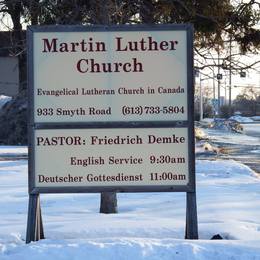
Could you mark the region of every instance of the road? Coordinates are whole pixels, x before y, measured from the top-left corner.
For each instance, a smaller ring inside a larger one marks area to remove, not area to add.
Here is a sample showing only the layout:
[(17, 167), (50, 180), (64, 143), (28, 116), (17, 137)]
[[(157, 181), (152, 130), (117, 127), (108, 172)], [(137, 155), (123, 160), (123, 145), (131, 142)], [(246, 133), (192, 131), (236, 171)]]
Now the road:
[(244, 132), (245, 134), (249, 136), (258, 137), (260, 138), (260, 123), (255, 123), (251, 124), (252, 123), (248, 124), (243, 124)]
[(233, 134), (221, 132), (219, 131), (217, 132), (213, 130), (209, 130), (209, 137), (213, 137), (210, 141), (213, 145), (223, 149), (228, 153), (221, 153), (217, 155), (212, 155), (202, 154), (197, 156), (198, 159), (219, 159), (217, 158), (226, 159), (232, 159), (240, 162), (246, 165), (260, 175), (260, 123), (254, 123), (250, 124), (246, 123), (248, 124), (243, 124), (244, 132), (243, 134)]
[(245, 136), (246, 135), (250, 137), (255, 137), (259, 140), (258, 144), (252, 146), (252, 144), (246, 145), (243, 148), (243, 150), (241, 150), (234, 154), (236, 160), (239, 161), (248, 166), (253, 170), (260, 175), (260, 144), (259, 146), (260, 138), (260, 123), (254, 124), (243, 124)]

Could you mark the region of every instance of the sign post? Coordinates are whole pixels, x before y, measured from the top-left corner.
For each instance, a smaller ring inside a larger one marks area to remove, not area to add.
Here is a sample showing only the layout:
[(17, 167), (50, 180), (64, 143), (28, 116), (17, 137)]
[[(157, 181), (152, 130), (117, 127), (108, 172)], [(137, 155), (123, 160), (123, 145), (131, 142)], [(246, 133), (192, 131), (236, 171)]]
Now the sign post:
[(195, 176), (193, 102), (193, 34), (191, 25), (155, 25), (153, 26), (89, 26), (56, 26), (38, 27), (32, 26), (28, 28), (28, 48), (30, 104), (31, 111), (29, 127), (30, 131), (29, 162), (29, 189), (30, 199), (27, 235), (27, 243), (43, 238), (43, 232), (39, 200), (39, 193), (114, 192), (187, 192), (186, 238), (193, 239), (198, 238), (195, 188)]
[(30, 194), (29, 197), (29, 202), (28, 217), (28, 221), (26, 239), (26, 243), (30, 243), (32, 241), (37, 241), (41, 239), (44, 239), (44, 235), (42, 219), (40, 203), (40, 199), (39, 194)]

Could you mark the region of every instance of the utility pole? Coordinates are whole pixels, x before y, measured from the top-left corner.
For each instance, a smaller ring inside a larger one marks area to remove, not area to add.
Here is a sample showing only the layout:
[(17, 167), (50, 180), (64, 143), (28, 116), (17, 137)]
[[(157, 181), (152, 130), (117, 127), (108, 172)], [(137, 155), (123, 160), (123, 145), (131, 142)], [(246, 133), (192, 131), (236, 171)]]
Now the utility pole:
[(213, 108), (214, 108), (213, 112), (214, 120), (216, 116), (216, 106), (215, 102), (216, 98), (215, 91), (215, 75), (214, 66), (213, 69), (213, 101), (214, 99), (213, 103), (214, 101)]
[[(217, 107), (218, 113), (218, 117), (220, 114), (220, 80), (218, 77), (218, 109)], [(220, 62), (219, 51), (219, 47), (218, 49), (218, 76), (220, 73)]]
[(202, 84), (201, 73), (200, 75), (200, 121), (204, 120), (203, 119), (203, 101), (202, 88)]
[(229, 59), (230, 63), (229, 70), (229, 116), (231, 116), (231, 91), (232, 77), (232, 73), (231, 66), (232, 68), (231, 62), (232, 58), (231, 60), (232, 48), (232, 37), (230, 33), (229, 46), (229, 56), (230, 54)]
[[(226, 81), (225, 79), (224, 88), (225, 94), (224, 105), (227, 105), (227, 87), (228, 87), (226, 83)], [(230, 113), (230, 102), (229, 104), (229, 115)], [(229, 93), (230, 93), (230, 92), (229, 91)]]

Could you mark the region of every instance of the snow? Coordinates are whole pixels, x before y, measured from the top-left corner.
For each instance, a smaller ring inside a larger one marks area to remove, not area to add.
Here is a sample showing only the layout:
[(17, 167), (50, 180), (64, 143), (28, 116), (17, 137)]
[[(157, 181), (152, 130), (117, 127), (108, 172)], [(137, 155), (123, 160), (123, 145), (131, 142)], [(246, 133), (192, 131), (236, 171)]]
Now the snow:
[(4, 105), (5, 104), (11, 100), (13, 98), (6, 96), (0, 95), (0, 110)]
[(28, 154), (28, 150), (27, 146), (0, 146), (1, 147), (0, 150), (0, 155), (4, 155), (9, 154), (18, 155), (19, 153), (19, 155), (23, 154), (27, 155)]
[[(189, 241), (183, 242), (173, 239), (164, 239), (160, 240), (156, 239), (110, 239), (86, 241), (80, 239), (75, 242), (69, 242), (65, 243), (60, 240), (54, 242), (52, 241), (41, 241), (29, 246), (21, 245), (21, 249), (14, 254), (14, 259), (25, 260), (31, 259), (44, 260), (48, 259), (65, 260), (77, 259), (100, 260), (118, 260), (116, 259), (125, 260), (131, 259), (150, 260), (166, 260), (171, 259), (184, 260), (188, 260), (192, 259), (197, 260), (217, 260), (221, 259), (250, 260), (257, 260), (260, 256), (260, 251), (257, 244), (250, 242), (246, 242), (242, 248), (238, 241), (231, 241), (227, 252), (227, 247), (225, 242), (220, 241), (212, 243), (211, 241), (204, 241), (201, 244), (199, 241), (191, 242)], [(14, 247), (9, 246), (5, 249), (7, 254), (1, 258), (3, 260), (10, 259), (8, 254)]]
[(203, 118), (201, 122), (204, 122), (209, 124), (213, 122), (214, 122), (214, 118)]
[(201, 139), (207, 139), (207, 137), (204, 131), (203, 130), (203, 129), (197, 127), (196, 126), (194, 130), (195, 134), (195, 137), (200, 140)]
[(260, 121), (260, 116), (254, 116), (250, 118), (254, 120), (252, 121)]
[(254, 120), (248, 117), (238, 116), (240, 115), (234, 115), (236, 116), (231, 116), (229, 119), (233, 120), (239, 123), (250, 123), (254, 122)]
[[(140, 193), (118, 194), (119, 214), (99, 214), (99, 194), (51, 194), (41, 195), (41, 202), (46, 239), (25, 245), (28, 199), (27, 182), (28, 164), (27, 160), (0, 161), (0, 260), (26, 260), (30, 259), (45, 260), (73, 259), (104, 260), (168, 260), (172, 259), (183, 260), (197, 259), (202, 260), (232, 260), (260, 260), (260, 179), (251, 169), (237, 162), (229, 160), (196, 160), (196, 166), (198, 219), (199, 223), (199, 240), (184, 240), (185, 224), (185, 193)], [(27, 151), (26, 147), (0, 147), (0, 156), (7, 152), (20, 154)], [(219, 234), (225, 239), (221, 240), (209, 240), (214, 234)]]

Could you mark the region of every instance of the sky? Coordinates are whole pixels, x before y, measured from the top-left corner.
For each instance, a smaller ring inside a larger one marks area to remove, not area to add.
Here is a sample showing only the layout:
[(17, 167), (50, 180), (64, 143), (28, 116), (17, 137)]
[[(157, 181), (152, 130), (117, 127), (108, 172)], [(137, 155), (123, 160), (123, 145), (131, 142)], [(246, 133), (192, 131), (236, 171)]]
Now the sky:
[[(256, 91), (260, 91), (260, 62), (253, 69), (241, 70), (247, 73), (245, 77), (240, 77), (240, 71), (232, 71), (231, 80), (231, 95), (232, 99), (235, 99), (237, 95), (243, 92), (244, 88), (253, 87)], [(206, 68), (200, 71), (199, 72), (198, 77), (195, 77), (195, 84), (198, 89), (200, 85), (200, 78), (201, 80), (201, 84), (204, 89), (209, 88), (213, 89), (213, 76), (212, 67), (210, 68)], [(224, 70), (220, 69), (220, 73), (224, 77), (220, 81), (220, 95), (225, 97), (225, 88), (226, 90), (226, 95), (228, 99), (229, 93), (229, 70)], [(241, 55), (236, 59), (240, 62), (241, 61), (245, 64), (251, 64), (256, 61), (260, 61), (260, 55), (252, 54), (248, 54), (246, 55)], [(218, 68), (214, 67), (215, 79), (216, 97), (217, 93), (218, 80), (215, 78), (218, 72)], [(232, 47), (232, 54), (238, 53), (237, 47)], [(217, 64), (217, 55), (211, 54), (210, 56), (215, 59), (215, 64)], [(209, 59), (207, 64), (213, 64), (212, 59)], [(224, 53), (220, 58), (227, 57), (228, 54)], [(205, 60), (201, 60), (201, 64), (205, 65)], [(195, 66), (201, 66), (195, 60)]]

